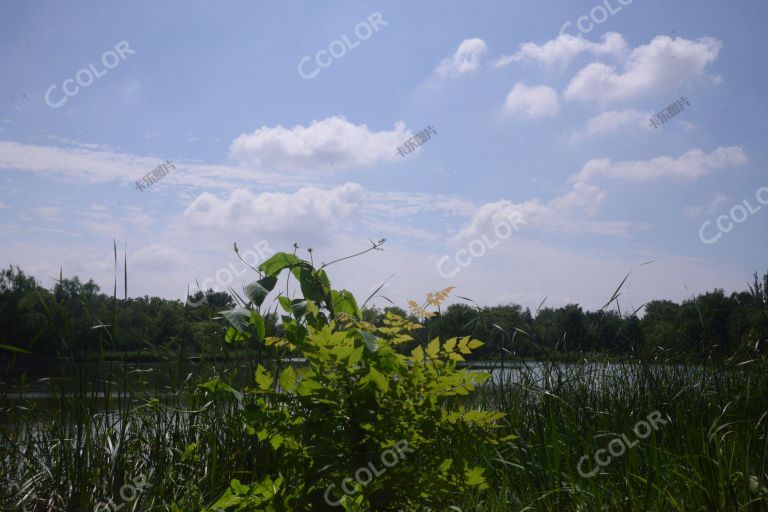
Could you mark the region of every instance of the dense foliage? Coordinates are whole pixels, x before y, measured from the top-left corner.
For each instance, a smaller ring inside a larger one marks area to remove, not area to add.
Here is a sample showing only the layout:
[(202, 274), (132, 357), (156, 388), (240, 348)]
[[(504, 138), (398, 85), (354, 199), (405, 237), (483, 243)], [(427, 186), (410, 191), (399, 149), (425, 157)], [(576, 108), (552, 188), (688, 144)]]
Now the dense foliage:
[[(150, 299), (120, 300), (102, 295), (94, 284), (62, 279), (48, 291), (15, 267), (4, 272), (0, 289), (2, 316), (0, 403), (0, 510), (68, 511), (119, 509), (148, 511), (439, 510), (498, 512), (513, 510), (765, 510), (768, 497), (767, 363), (764, 351), (767, 276), (750, 284), (749, 291), (728, 296), (719, 290), (679, 304), (659, 300), (648, 305), (642, 318), (605, 311), (584, 313), (577, 305), (539, 310), (535, 315), (517, 306), (478, 308), (460, 304), (441, 309), (450, 289), (429, 295), (424, 306), (409, 302), (410, 314), (396, 308), (361, 310), (351, 292), (332, 289), (326, 272), (291, 254), (281, 253), (260, 266), (262, 274), (239, 295), (207, 293), (209, 305), (191, 311), (179, 302)], [(602, 465), (602, 453), (650, 413), (664, 419), (663, 426)], [(49, 377), (33, 380), (16, 366), (49, 354), (68, 356), (55, 361)], [(162, 361), (139, 365), (127, 350), (170, 355)], [(577, 362), (528, 361), (518, 356), (580, 355)], [(277, 293), (277, 276), (290, 277), (300, 296)], [(488, 360), (481, 373), (461, 360), (477, 356)], [(693, 364), (681, 364), (673, 355), (700, 355)], [(612, 363), (598, 352), (632, 356)], [(231, 359), (204, 359), (205, 350), (216, 352)], [(304, 356), (303, 363), (275, 356)]]
[[(443, 339), (459, 335), (470, 336), (484, 340), (486, 345), (471, 357), (480, 358), (498, 356), (502, 347), (509, 353), (527, 357), (577, 356), (586, 352), (602, 352), (617, 355), (642, 355), (655, 354), (723, 358), (738, 352), (765, 351), (768, 337), (768, 277), (767, 273), (760, 279), (757, 273), (746, 291), (726, 294), (720, 289), (696, 296), (679, 304), (666, 300), (651, 301), (640, 311), (621, 314), (615, 310), (585, 311), (576, 303), (557, 308), (543, 307), (534, 312), (517, 305), (482, 307), (459, 303), (426, 318), (424, 332), (414, 334), (416, 342), (423, 343), (427, 332), (434, 332)], [(77, 278), (61, 278), (51, 290), (46, 289), (16, 266), (0, 272), (0, 343), (32, 351), (37, 357), (68, 356), (82, 358), (99, 350), (121, 352), (142, 350), (146, 359), (156, 349), (185, 350), (189, 353), (203, 350), (207, 346), (217, 346), (226, 328), (218, 317), (221, 310), (234, 307), (241, 297), (211, 290), (189, 298), (202, 306), (193, 309), (179, 301), (150, 297), (118, 299), (101, 293), (94, 281), (83, 283)], [(408, 314), (397, 306), (384, 309), (363, 309), (364, 319), (380, 328), (388, 311), (415, 321), (419, 309)], [(100, 346), (101, 333), (93, 326), (109, 324), (119, 326), (120, 336)], [(276, 313), (262, 315), (269, 336), (285, 334)], [(257, 349), (256, 338), (249, 338), (243, 346)], [(409, 351), (414, 343), (403, 347)]]
[[(269, 370), (259, 364), (255, 377), (255, 387), (246, 391), (244, 400), (252, 399), (242, 413), (248, 430), (262, 446), (264, 456), (272, 462), (262, 480), (247, 485), (235, 479), (226, 493), (213, 505), (212, 510), (273, 511), (331, 510), (340, 506), (349, 511), (418, 511), (429, 507), (440, 511), (456, 503), (468, 489), (488, 487), (476, 454), (515, 437), (497, 434), (504, 413), (464, 406), (457, 398), (470, 395), (491, 374), (455, 367), (483, 343), (477, 339), (453, 337), (442, 343), (437, 337), (424, 346), (418, 345), (407, 356), (396, 351), (397, 347), (414, 340), (411, 334), (423, 327), (390, 312), (379, 327), (364, 321), (355, 297), (348, 290), (334, 290), (325, 271), (292, 254), (278, 253), (262, 264), (263, 278), (247, 286), (248, 305), (223, 313), (232, 325), (226, 336), (232, 344), (254, 336), (268, 345), (297, 353), (306, 359), (306, 365)], [(261, 307), (283, 271), (297, 279), (302, 296), (291, 300), (280, 293), (284, 337), (266, 337)], [(439, 306), (449, 293), (445, 291), (428, 296), (428, 305)], [(217, 379), (205, 386), (219, 386)], [(230, 388), (233, 397), (241, 394)]]

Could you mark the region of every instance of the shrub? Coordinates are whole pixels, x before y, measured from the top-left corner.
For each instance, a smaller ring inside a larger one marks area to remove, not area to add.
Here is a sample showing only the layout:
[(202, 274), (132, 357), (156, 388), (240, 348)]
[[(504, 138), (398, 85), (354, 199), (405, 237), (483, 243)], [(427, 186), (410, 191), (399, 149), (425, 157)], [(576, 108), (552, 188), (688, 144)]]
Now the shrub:
[[(389, 311), (381, 328), (364, 321), (355, 297), (347, 290), (333, 290), (324, 267), (317, 268), (293, 254), (277, 253), (259, 267), (263, 277), (245, 288), (249, 304), (223, 313), (232, 325), (226, 335), (229, 342), (243, 341), (254, 335), (268, 347), (294, 352), (306, 359), (304, 366), (280, 368), (280, 358), (273, 369), (259, 365), (255, 377), (255, 387), (243, 390), (243, 422), (271, 464), (269, 472), (248, 485), (235, 480), (209, 510), (265, 511), (318, 510), (382, 511), (444, 509), (460, 501), (463, 492), (488, 487), (478, 460), (483, 451), (513, 437), (498, 438), (503, 413), (466, 407), (466, 397), (491, 375), (455, 366), (484, 343), (467, 337), (442, 340), (436, 338), (406, 354), (401, 349), (422, 326)], [(284, 271), (297, 279), (303, 297), (292, 300), (281, 294), (276, 298), (285, 314), (281, 317), (285, 337), (266, 337), (261, 307)], [(428, 295), (428, 305), (439, 306), (449, 291)]]

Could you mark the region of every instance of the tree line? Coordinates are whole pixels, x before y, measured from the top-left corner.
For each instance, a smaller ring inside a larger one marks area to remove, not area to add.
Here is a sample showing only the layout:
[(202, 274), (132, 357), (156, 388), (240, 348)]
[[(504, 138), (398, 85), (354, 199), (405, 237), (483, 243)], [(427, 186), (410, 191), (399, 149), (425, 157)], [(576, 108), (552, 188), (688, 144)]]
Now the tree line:
[[(472, 336), (487, 343), (475, 355), (480, 358), (520, 357), (575, 357), (587, 353), (601, 353), (618, 356), (640, 356), (657, 355), (725, 358), (737, 353), (766, 352), (768, 345), (768, 272), (761, 277), (756, 272), (746, 290), (727, 294), (721, 289), (701, 294), (679, 303), (667, 300), (652, 300), (637, 311), (625, 313), (609, 306), (598, 311), (586, 311), (576, 303), (560, 307), (542, 307), (535, 311), (514, 304), (485, 307), (461, 303), (451, 305), (424, 320), (425, 329), (416, 332), (415, 341), (403, 349), (436, 337)], [(0, 271), (0, 358), (12, 354), (7, 347), (22, 349), (42, 358), (66, 357), (85, 358), (101, 353), (151, 353), (155, 351), (194, 353), (221, 350), (228, 324), (219, 313), (237, 306), (237, 300), (227, 293), (210, 290), (189, 297), (189, 303), (155, 297), (120, 298), (103, 293), (93, 281), (81, 282), (79, 278), (59, 278), (50, 290), (16, 266)], [(364, 320), (380, 326), (389, 311), (415, 320), (414, 313), (393, 306), (384, 309), (370, 308), (362, 310)], [(280, 336), (282, 329), (276, 311), (265, 316), (267, 336)], [(250, 339), (242, 348), (261, 350), (258, 340)]]

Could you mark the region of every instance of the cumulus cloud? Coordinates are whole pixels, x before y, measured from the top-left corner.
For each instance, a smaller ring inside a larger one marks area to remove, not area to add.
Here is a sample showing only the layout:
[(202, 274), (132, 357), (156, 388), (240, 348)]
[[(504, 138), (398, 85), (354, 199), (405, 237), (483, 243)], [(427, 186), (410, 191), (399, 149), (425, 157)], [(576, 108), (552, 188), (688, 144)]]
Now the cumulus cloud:
[(559, 111), (559, 104), (557, 92), (553, 88), (546, 86), (528, 86), (523, 83), (517, 83), (507, 96), (503, 109), (504, 112), (519, 117), (527, 117), (533, 119), (556, 116)]
[(720, 147), (713, 151), (707, 153), (699, 149), (689, 151), (678, 158), (662, 156), (645, 161), (629, 161), (613, 162), (609, 159), (594, 159), (586, 163), (579, 172), (570, 178), (570, 182), (585, 182), (599, 176), (640, 181), (657, 179), (667, 177), (694, 179), (701, 177), (712, 171), (720, 170), (730, 167), (746, 164), (748, 160), (742, 148), (737, 146), (730, 147)]
[(514, 62), (533, 61), (546, 66), (551, 66), (557, 63), (566, 66), (577, 56), (583, 53), (589, 53), (595, 56), (609, 55), (619, 58), (624, 57), (629, 51), (628, 45), (621, 34), (611, 32), (604, 35), (602, 43), (591, 42), (581, 37), (577, 37), (569, 34), (564, 34), (541, 45), (531, 42), (521, 44), (517, 52), (511, 55), (504, 55), (496, 61), (495, 67), (504, 67)]
[(441, 78), (448, 77), (453, 77), (476, 71), (479, 67), (481, 58), (487, 52), (487, 45), (482, 39), (476, 38), (471, 38), (461, 42), (453, 57), (445, 59), (439, 64), (435, 70), (436, 75)]
[(356, 125), (339, 116), (335, 116), (319, 121), (314, 121), (308, 126), (298, 125), (292, 128), (285, 128), (279, 125), (275, 127), (262, 127), (249, 134), (242, 134), (234, 140), (229, 149), (231, 156), (237, 160), (266, 170), (303, 171), (321, 170), (328, 171), (356, 168), (369, 167), (379, 162), (395, 160), (397, 156), (396, 148), (412, 136), (410, 131), (406, 130), (403, 123), (397, 123), (392, 131), (373, 132), (364, 124)]
[(694, 41), (678, 37), (674, 39), (667, 36), (658, 36), (648, 44), (635, 48), (628, 57), (625, 63), (623, 72), (603, 63), (591, 63), (577, 73), (566, 88), (564, 95), (568, 99), (588, 101), (611, 102), (626, 100), (657, 91), (673, 88), (705, 75), (705, 68), (717, 59), (722, 43), (716, 39), (707, 37)]
[(277, 193), (271, 192), (256, 194), (244, 189), (237, 189), (224, 199), (205, 192), (190, 203), (183, 215), (192, 226), (262, 235), (278, 235), (282, 237), (293, 237), (298, 240), (316, 239), (320, 235), (327, 233), (359, 208), (365, 197), (365, 192), (359, 184), (348, 183), (329, 190), (309, 187), (300, 189), (294, 193)]
[(590, 119), (584, 128), (571, 134), (569, 138), (569, 143), (573, 144), (594, 136), (612, 133), (626, 127), (635, 128), (649, 128), (649, 120), (652, 114), (632, 109), (617, 111), (615, 110), (604, 112)]

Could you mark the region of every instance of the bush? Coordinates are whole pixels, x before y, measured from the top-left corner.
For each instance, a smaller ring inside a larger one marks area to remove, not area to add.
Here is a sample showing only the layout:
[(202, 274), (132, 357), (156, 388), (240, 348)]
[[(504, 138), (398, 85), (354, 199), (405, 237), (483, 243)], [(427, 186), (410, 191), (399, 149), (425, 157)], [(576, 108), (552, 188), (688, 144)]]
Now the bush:
[[(269, 473), (246, 485), (236, 479), (209, 510), (268, 511), (346, 510), (351, 511), (409, 511), (446, 508), (459, 502), (465, 491), (488, 487), (478, 460), (487, 449), (513, 437), (498, 438), (502, 413), (465, 407), (466, 397), (491, 375), (455, 366), (483, 343), (469, 337), (434, 340), (405, 354), (399, 348), (413, 340), (412, 333), (423, 326), (389, 311), (380, 328), (364, 321), (355, 297), (347, 290), (333, 290), (324, 267), (317, 268), (293, 254), (277, 253), (260, 266), (263, 277), (245, 288), (249, 301), (246, 307), (223, 312), (232, 325), (227, 334), (228, 342), (242, 342), (253, 336), (284, 354), (293, 350), (306, 359), (306, 366), (281, 368), (279, 363), (269, 370), (259, 364), (254, 388), (243, 390), (243, 423), (271, 462)], [(266, 337), (261, 307), (284, 270), (298, 280), (303, 297), (292, 300), (280, 294), (277, 299), (285, 313), (282, 318), (285, 337)], [(429, 305), (438, 306), (448, 294), (444, 291), (428, 297)]]

